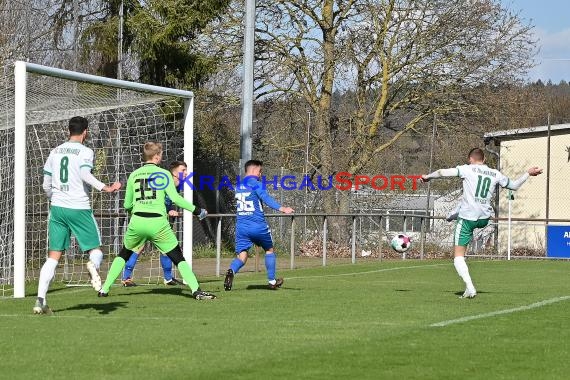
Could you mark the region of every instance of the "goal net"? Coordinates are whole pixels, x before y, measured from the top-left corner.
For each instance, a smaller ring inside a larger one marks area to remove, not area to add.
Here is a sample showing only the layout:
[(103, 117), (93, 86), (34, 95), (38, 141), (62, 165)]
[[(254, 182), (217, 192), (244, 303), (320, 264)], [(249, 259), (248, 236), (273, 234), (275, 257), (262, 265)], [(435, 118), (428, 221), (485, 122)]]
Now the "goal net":
[[(98, 77), (18, 62), (15, 69), (4, 69), (0, 84), (0, 296), (24, 297), (24, 285), (36, 282), (47, 254), (47, 222), (49, 203), (42, 189), (43, 166), (51, 150), (68, 139), (68, 120), (74, 116), (83, 116), (89, 120), (89, 133), (86, 143), (95, 153), (93, 173), (99, 180), (108, 184), (119, 180), (125, 186), (129, 174), (141, 165), (141, 148), (146, 141), (162, 142), (163, 148), (163, 165), (175, 160), (185, 160), (192, 171), (192, 92), (183, 91)], [(122, 237), (128, 221), (123, 205), (124, 192), (107, 193), (91, 190), (91, 204), (101, 234), (104, 257), (101, 272), (103, 279), (114, 258), (122, 246)], [(71, 285), (87, 285), (89, 277), (85, 266), (89, 254), (81, 252), (73, 236), (70, 249), (62, 256), (54, 280)], [(135, 268), (134, 277), (141, 283), (155, 283), (163, 280), (159, 254), (152, 246), (147, 246)], [(175, 226), (180, 241), (188, 240), (184, 248), (185, 257), (191, 250), (191, 217), (186, 217), (185, 223), (178, 221)], [(191, 194), (187, 191), (186, 198), (191, 200)]]

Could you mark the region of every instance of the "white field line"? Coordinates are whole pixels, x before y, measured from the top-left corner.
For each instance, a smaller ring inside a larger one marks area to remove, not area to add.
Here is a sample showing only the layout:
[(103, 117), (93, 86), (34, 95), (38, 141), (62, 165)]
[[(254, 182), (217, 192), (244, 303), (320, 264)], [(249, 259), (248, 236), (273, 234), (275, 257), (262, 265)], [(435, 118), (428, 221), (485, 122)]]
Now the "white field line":
[(317, 275), (309, 276), (302, 276), (284, 277), (288, 280), (293, 279), (315, 279), (331, 277), (352, 276), (359, 275), (376, 273), (394, 271), (398, 270), (411, 269), (425, 268), (441, 266), (449, 266), (451, 263), (438, 263), (440, 264), (417, 265), (411, 266), (407, 266), (388, 268), (379, 269), (367, 271), (346, 273), (334, 274)]
[[(296, 279), (317, 279), (331, 277), (353, 276), (358, 275), (386, 272), (398, 270), (411, 269), (417, 269), (434, 267), (443, 266), (447, 266), (451, 263), (438, 263), (440, 264), (417, 265), (378, 269), (374, 270), (359, 272), (344, 273), (336, 274), (315, 275), (309, 276), (301, 276), (283, 277), (287, 280)], [(67, 294), (79, 292), (83, 290), (90, 289), (92, 285), (86, 284), (68, 284), (65, 288), (76, 288), (76, 291), (68, 291), (63, 294)], [(260, 280), (247, 280), (245, 281), (240, 281), (240, 283), (258, 283)], [(137, 284), (137, 286), (154, 286), (159, 284)], [(484, 259), (479, 261), (471, 261), (474, 262), (484, 262)], [(118, 285), (114, 283), (113, 287), (118, 287)]]
[(430, 325), (430, 327), (443, 327), (454, 324), (466, 322), (473, 320), (480, 319), (518, 312), (523, 311), (539, 308), (543, 306), (560, 302), (570, 300), (570, 296), (562, 296), (537, 302), (532, 304), (509, 309), (500, 310), (492, 312), (468, 316), (456, 319), (448, 320), (436, 323)]
[[(443, 266), (448, 266), (452, 264), (452, 263), (445, 263), (422, 265), (416, 265), (388, 268), (379, 269), (367, 271), (346, 273), (334, 274), (316, 275), (304, 276), (300, 276), (284, 277), (284, 280), (299, 279), (318, 279), (332, 277), (353, 276), (392, 271), (410, 269), (417, 269), (434, 267)], [(259, 283), (261, 280), (249, 280), (241, 281), (240, 279), (239, 284), (246, 283), (244, 284), (253, 283)]]
[[(91, 315), (87, 315), (59, 314), (65, 310), (59, 311), (55, 309), (54, 313), (50, 315), (42, 315), (32, 314), (31, 309), (29, 314), (0, 314), (0, 318), (14, 318), (47, 319), (57, 319), (90, 320), (96, 319), (115, 320), (161, 321), (180, 321), (187, 322), (189, 317), (175, 317), (164, 315), (152, 316), (134, 315), (123, 315), (119, 316), (95, 312)], [(394, 322), (377, 320), (358, 321), (336, 320), (331, 320), (327, 321), (321, 320), (309, 320), (296, 319), (279, 322), (282, 325), (294, 326), (305, 325), (315, 325), (315, 327), (321, 327), (325, 326), (329, 327), (346, 329), (347, 327), (358, 328), (365, 326), (402, 326), (403, 324), (398, 322)], [(258, 324), (270, 323), (274, 322), (274, 319), (248, 319), (248, 321)], [(236, 320), (231, 318), (218, 318), (217, 321), (220, 322), (226, 321), (230, 322)], [(217, 301), (208, 301), (212, 303)]]
[(160, 321), (171, 320), (188, 320), (188, 317), (181, 317), (159, 316), (113, 316), (106, 314), (102, 314), (98, 312), (94, 315), (60, 315), (58, 310), (55, 309), (54, 313), (50, 315), (39, 315), (30, 313), (22, 315), (23, 314), (0, 314), (0, 318), (8, 318), (13, 317), (20, 318), (24, 317), (35, 318), (48, 318), (71, 319), (92, 319), (97, 318), (114, 319), (121, 320), (125, 319), (142, 320), (156, 320)]
[[(441, 263), (437, 264), (419, 265), (386, 268), (367, 271), (335, 274), (316, 275), (308, 276), (300, 276), (284, 277), (285, 280), (298, 279), (317, 279), (331, 277), (351, 276), (385, 272), (409, 269), (417, 269), (451, 265), (449, 263)], [(79, 285), (72, 284), (65, 287), (69, 289), (75, 288), (77, 290), (71, 290), (61, 294), (77, 293), (91, 288), (90, 284), (83, 284)], [(258, 283), (260, 280), (247, 280), (245, 281), (240, 281), (240, 283)], [(137, 286), (154, 286), (158, 284), (137, 284)], [(473, 262), (485, 262), (485, 260), (479, 260), (477, 261), (470, 261)], [(118, 287), (118, 285), (114, 283), (113, 287)]]

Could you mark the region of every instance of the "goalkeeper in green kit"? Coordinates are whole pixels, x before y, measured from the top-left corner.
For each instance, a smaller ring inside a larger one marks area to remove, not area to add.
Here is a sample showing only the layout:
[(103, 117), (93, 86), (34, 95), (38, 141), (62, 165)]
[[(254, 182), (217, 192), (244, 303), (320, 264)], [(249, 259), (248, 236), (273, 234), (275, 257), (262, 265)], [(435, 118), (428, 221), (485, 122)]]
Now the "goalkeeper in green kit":
[(145, 164), (130, 175), (127, 182), (124, 204), (125, 209), (130, 212), (131, 216), (124, 238), (123, 247), (118, 256), (113, 261), (104, 284), (98, 294), (99, 297), (106, 297), (112, 285), (121, 273), (126, 263), (133, 251), (139, 252), (147, 241), (151, 241), (160, 252), (167, 255), (177, 267), (182, 277), (191, 289), (193, 298), (198, 300), (209, 299), (214, 299), (215, 295), (202, 291), (190, 266), (184, 258), (177, 239), (170, 225), (164, 204), (166, 194), (177, 205), (184, 209), (191, 211), (201, 219), (205, 218), (207, 213), (205, 209), (199, 209), (179, 195), (173, 183), (171, 173), (157, 165), (162, 161), (162, 147), (161, 143), (147, 142), (143, 149), (143, 157)]

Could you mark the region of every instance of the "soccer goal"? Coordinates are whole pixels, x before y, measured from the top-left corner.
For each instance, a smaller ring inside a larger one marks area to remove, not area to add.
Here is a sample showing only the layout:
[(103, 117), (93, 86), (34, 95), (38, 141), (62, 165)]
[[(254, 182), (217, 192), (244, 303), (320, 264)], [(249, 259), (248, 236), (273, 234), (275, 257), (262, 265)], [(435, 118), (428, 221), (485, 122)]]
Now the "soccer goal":
[[(86, 145), (95, 151), (93, 174), (105, 183), (121, 181), (125, 187), (128, 175), (142, 164), (141, 148), (146, 141), (162, 142), (164, 150), (163, 164), (176, 160), (185, 160), (191, 173), (193, 165), (193, 92), (100, 77), (23, 62), (16, 62), (12, 68), (4, 70), (0, 83), (0, 195), (0, 297), (24, 298), (26, 284), (36, 282), (47, 253), (47, 223), (49, 204), (42, 190), (43, 166), (51, 150), (68, 139), (67, 121), (74, 116), (83, 116), (89, 120), (90, 131)], [(126, 213), (122, 206), (124, 191), (110, 194), (91, 190), (91, 204), (101, 233), (104, 256), (101, 273), (104, 278), (112, 260), (122, 247), (122, 237), (128, 221)], [(72, 245), (60, 261), (54, 281), (62, 281), (70, 285), (87, 285), (89, 277), (85, 265), (89, 256), (81, 252), (72, 236)], [(158, 252), (147, 246), (133, 272), (140, 283), (156, 283), (162, 278)], [(183, 221), (178, 223), (178, 233), (186, 259), (191, 262), (192, 242), (192, 214), (185, 211)], [(186, 191), (183, 196), (191, 202), (192, 192)]]

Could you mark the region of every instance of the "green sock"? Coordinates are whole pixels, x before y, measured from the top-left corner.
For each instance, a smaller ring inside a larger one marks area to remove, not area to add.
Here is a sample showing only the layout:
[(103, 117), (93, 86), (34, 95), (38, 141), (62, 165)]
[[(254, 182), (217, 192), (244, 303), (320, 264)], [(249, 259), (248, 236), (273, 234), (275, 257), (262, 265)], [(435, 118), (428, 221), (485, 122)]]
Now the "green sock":
[(181, 261), (177, 266), (178, 270), (182, 276), (182, 277), (186, 282), (193, 292), (195, 292), (199, 287), (198, 281), (195, 276), (190, 266), (187, 261)]
[(101, 291), (105, 293), (108, 293), (112, 284), (113, 284), (121, 273), (124, 267), (126, 262), (122, 257), (119, 256), (114, 259), (107, 275), (107, 277)]

